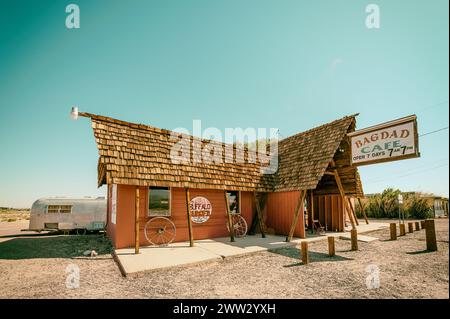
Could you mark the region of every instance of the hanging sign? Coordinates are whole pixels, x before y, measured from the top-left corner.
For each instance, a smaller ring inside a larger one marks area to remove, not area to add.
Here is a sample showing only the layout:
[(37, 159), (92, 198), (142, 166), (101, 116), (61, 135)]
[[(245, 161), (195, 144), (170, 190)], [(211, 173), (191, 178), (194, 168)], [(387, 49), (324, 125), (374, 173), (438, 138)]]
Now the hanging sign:
[(405, 159), (410, 158), (419, 157), (417, 125), (415, 114), (407, 117), (381, 124), (357, 131), (348, 134), (351, 141), (351, 162), (353, 166), (364, 165)]
[(199, 196), (194, 198), (190, 201), (191, 220), (195, 223), (202, 223), (206, 222), (210, 218), (212, 211), (212, 206), (210, 202), (207, 198)]

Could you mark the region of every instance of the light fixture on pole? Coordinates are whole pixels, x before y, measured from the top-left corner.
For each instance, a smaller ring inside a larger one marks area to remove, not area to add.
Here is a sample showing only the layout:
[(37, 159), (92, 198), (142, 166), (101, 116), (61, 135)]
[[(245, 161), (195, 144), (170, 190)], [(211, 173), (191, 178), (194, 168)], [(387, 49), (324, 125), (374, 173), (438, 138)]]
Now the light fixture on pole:
[(77, 120), (78, 118), (78, 107), (74, 106), (75, 107), (72, 107), (70, 115), (73, 120)]

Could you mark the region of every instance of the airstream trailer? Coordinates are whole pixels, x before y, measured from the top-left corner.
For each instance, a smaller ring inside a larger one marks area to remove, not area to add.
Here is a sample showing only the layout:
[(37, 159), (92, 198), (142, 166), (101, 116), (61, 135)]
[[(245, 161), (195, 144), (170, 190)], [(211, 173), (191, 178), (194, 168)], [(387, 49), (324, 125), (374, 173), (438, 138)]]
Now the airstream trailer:
[(62, 230), (64, 231), (75, 230), (80, 234), (90, 231), (103, 230), (106, 225), (106, 199), (102, 197), (93, 198), (89, 197), (83, 198), (69, 198), (56, 197), (52, 198), (44, 198), (36, 200), (31, 207), (29, 229), (40, 232), (46, 230)]

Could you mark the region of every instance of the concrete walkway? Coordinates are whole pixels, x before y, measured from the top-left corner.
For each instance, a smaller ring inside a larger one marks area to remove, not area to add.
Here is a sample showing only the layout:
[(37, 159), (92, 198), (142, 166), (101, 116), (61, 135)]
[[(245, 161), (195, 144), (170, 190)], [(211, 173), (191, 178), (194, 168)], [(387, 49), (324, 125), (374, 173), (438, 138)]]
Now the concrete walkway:
[[(286, 236), (267, 235), (264, 239), (260, 235), (248, 236), (241, 238), (236, 238), (236, 242), (230, 242), (229, 237), (200, 240), (195, 240), (195, 247), (189, 247), (189, 242), (175, 243), (165, 247), (141, 247), (138, 255), (134, 255), (134, 248), (119, 249), (115, 251), (117, 257), (116, 260), (121, 268), (124, 275), (140, 272), (170, 267), (191, 265), (203, 262), (210, 262), (219, 261), (225, 258), (275, 249), (279, 248), (296, 246), (303, 241), (311, 242), (320, 240), (324, 240), (329, 236), (339, 237), (344, 236), (348, 236), (348, 232), (330, 232), (323, 236), (314, 236), (308, 235), (306, 239), (295, 238), (290, 242), (285, 242)], [(358, 234), (381, 229), (389, 227), (389, 223), (371, 223), (367, 226), (363, 220), (358, 227)], [(360, 236), (363, 241), (366, 236)]]

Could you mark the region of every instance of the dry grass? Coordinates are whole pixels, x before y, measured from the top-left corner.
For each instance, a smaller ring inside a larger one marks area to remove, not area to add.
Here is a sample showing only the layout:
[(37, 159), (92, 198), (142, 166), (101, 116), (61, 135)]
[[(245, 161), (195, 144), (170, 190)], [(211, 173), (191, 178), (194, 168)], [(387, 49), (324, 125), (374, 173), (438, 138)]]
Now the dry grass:
[[(425, 251), (424, 230), (401, 237), (396, 241), (389, 241), (389, 229), (374, 232), (370, 235), (380, 237), (379, 241), (368, 243), (359, 242), (359, 251), (350, 251), (350, 241), (336, 240), (336, 257), (327, 257), (327, 241), (310, 243), (310, 264), (302, 265), (299, 260), (299, 249), (290, 248), (227, 259), (217, 262), (150, 272), (127, 278), (122, 277), (109, 253), (110, 244), (99, 235), (85, 236), (52, 236), (45, 240), (34, 238), (23, 239), (31, 242), (0, 243), (0, 281), (2, 285), (0, 298), (449, 298), (449, 281), (448, 220), (436, 220), (438, 243), (438, 252)], [(68, 290), (65, 286), (66, 275), (65, 268), (71, 263), (77, 264), (81, 269), (80, 288)], [(380, 289), (370, 289), (366, 287), (367, 265), (376, 265), (380, 271)], [(97, 249), (101, 254), (94, 258), (79, 257), (84, 249)]]
[(0, 207), (0, 222), (14, 222), (20, 220), (29, 220), (30, 218), (30, 210), (28, 209), (18, 209)]

